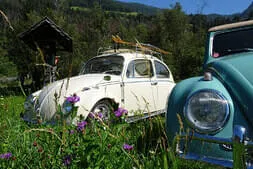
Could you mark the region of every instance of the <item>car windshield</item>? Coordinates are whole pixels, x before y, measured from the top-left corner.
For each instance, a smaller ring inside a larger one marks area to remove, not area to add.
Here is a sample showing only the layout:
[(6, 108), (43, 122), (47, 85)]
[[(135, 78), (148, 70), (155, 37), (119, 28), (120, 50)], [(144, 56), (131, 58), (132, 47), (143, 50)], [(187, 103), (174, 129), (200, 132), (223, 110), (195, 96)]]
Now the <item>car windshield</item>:
[(123, 65), (124, 59), (122, 56), (116, 55), (109, 55), (111, 56), (107, 56), (97, 57), (92, 59), (87, 62), (81, 70), (80, 74), (98, 74), (103, 73), (116, 75), (120, 75), (122, 72)]
[(215, 35), (213, 41), (213, 47), (212, 56), (215, 57), (220, 57), (231, 54), (243, 52), (249, 52), (253, 51), (253, 30), (252, 28), (250, 29), (243, 29), (235, 31), (228, 32)]

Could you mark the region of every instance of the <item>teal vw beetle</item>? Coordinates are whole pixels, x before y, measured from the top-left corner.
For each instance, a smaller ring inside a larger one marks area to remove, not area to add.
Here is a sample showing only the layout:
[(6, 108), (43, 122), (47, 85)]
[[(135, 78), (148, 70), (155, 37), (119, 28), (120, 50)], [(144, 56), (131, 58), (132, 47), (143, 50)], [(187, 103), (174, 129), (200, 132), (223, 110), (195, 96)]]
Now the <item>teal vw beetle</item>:
[(179, 157), (186, 159), (201, 161), (219, 165), (230, 168), (253, 168), (253, 96), (253, 21), (246, 21), (218, 26), (209, 29), (204, 62), (204, 76), (190, 78), (182, 81), (176, 85), (171, 94), (168, 103), (166, 117), (166, 125), (167, 135)]

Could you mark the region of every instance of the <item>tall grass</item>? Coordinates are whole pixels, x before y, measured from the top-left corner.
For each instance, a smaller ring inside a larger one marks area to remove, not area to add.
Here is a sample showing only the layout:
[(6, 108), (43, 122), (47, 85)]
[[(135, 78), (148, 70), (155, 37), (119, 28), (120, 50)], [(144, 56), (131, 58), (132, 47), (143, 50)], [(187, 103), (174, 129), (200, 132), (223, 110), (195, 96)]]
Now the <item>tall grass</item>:
[[(87, 124), (82, 130), (78, 130), (77, 126), (71, 125), (67, 125), (63, 123), (60, 125), (28, 125), (20, 119), (19, 114), (23, 109), (24, 98), (20, 96), (12, 96), (10, 97), (1, 97), (0, 100), (0, 161), (0, 168), (125, 168), (171, 168), (175, 169), (184, 168), (214, 168), (213, 166), (177, 159), (167, 142), (165, 131), (164, 117), (160, 116), (150, 119), (143, 120), (130, 124), (126, 123), (121, 119), (115, 119), (112, 121), (103, 123), (97, 118), (93, 119), (89, 119)], [(134, 147), (128, 149), (124, 149), (124, 143)], [(8, 153), (10, 154), (4, 157)]]

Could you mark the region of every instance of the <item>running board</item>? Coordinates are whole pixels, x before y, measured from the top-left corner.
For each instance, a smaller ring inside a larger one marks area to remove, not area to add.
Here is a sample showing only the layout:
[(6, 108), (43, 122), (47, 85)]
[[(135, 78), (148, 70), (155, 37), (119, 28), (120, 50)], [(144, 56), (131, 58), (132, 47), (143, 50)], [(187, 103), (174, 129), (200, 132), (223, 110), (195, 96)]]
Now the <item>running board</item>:
[(156, 111), (151, 113), (145, 113), (132, 116), (127, 117), (125, 120), (127, 123), (130, 123), (138, 121), (144, 119), (158, 115), (165, 113), (165, 110), (158, 110), (160, 111)]

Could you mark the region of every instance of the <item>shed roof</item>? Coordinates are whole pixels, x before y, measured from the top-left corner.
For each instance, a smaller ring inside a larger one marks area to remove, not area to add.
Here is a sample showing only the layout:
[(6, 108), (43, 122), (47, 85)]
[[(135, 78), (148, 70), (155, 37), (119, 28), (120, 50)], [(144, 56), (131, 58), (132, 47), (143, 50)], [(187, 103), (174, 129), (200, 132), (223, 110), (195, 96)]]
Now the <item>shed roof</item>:
[(50, 19), (46, 16), (44, 19), (34, 25), (26, 31), (21, 33), (18, 35), (20, 39), (24, 41), (31, 49), (36, 50), (37, 50), (36, 42), (40, 47), (42, 47), (46, 45), (54, 44), (56, 48), (56, 49), (71, 52), (73, 51), (72, 46), (72, 40), (70, 36), (66, 33)]

